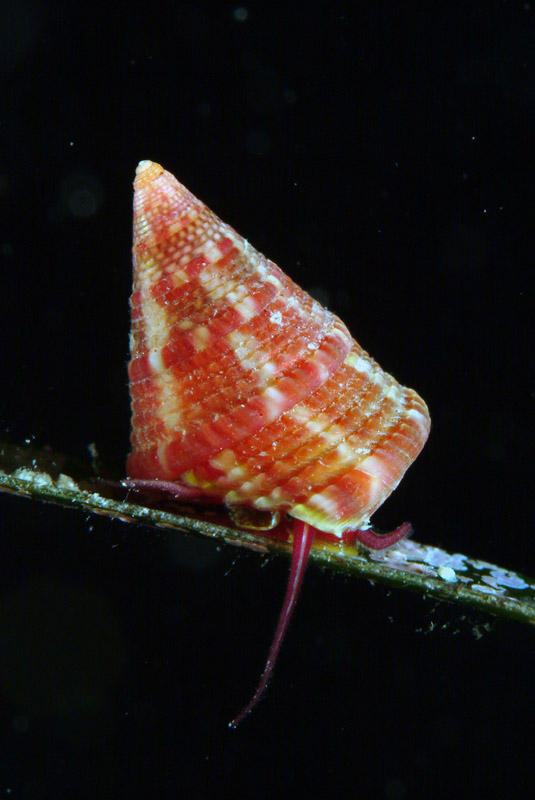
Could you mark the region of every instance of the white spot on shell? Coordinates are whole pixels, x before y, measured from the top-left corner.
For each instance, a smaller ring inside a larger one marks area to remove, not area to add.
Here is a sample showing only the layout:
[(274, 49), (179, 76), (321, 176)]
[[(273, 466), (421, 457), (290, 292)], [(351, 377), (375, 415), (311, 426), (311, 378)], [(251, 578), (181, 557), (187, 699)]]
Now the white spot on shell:
[(330, 376), (330, 372), (328, 368), (323, 364), (319, 363), (317, 366), (317, 373), (320, 384), (322, 384), (326, 382)]
[(226, 473), (228, 473), (237, 466), (237, 458), (235, 452), (230, 449), (225, 449), (211, 459), (210, 460), (210, 465), (217, 469), (219, 469)]
[(282, 323), (282, 315), (280, 311), (275, 311), (277, 312), (272, 312), (270, 316), (270, 322), (273, 324), (277, 325), (281, 325)]
[(245, 336), (243, 332), (238, 330), (229, 332), (225, 337), (237, 358), (243, 361), (251, 351), (254, 352), (260, 348), (260, 343), (253, 337), (249, 335)]
[(384, 387), (386, 385), (385, 382), (385, 377), (383, 372), (379, 370), (375, 371), (374, 370), (371, 376), (371, 379), (373, 383), (380, 385)]
[(408, 410), (407, 415), (408, 416), (416, 418), (416, 419), (421, 421), (425, 421), (425, 417), (424, 416), (421, 412), (416, 409), (413, 408)]
[(179, 427), (182, 419), (182, 415), (180, 411), (174, 411), (176, 412), (169, 413), (166, 417), (165, 422), (168, 429), (172, 431), (176, 431)]
[(410, 408), (407, 412), (406, 416), (414, 419), (421, 431), (426, 435), (429, 427), (428, 421), (424, 415), (418, 410), (414, 408)]
[(386, 486), (390, 492), (388, 477), (385, 473), (385, 466), (381, 460), (377, 457), (372, 455), (365, 458), (358, 466), (358, 471), (367, 476), (368, 480), (366, 504), (368, 508), (374, 507), (380, 500), (385, 491)]
[(253, 501), (255, 506), (260, 509), (271, 509), (276, 503), (268, 497), (260, 497)]
[(346, 461), (350, 461), (354, 459), (355, 455), (353, 448), (352, 448), (344, 442), (336, 447), (336, 451), (337, 455), (339, 455), (341, 460)]
[(246, 469), (242, 466), (236, 466), (228, 473), (227, 477), (229, 481), (236, 482), (243, 482), (243, 479), (246, 477), (247, 473)]
[(206, 348), (210, 342), (211, 336), (208, 327), (204, 326), (199, 326), (191, 333), (192, 341), (196, 351), (200, 351)]
[(136, 176), (138, 176), (153, 165), (153, 162), (149, 160), (143, 160), (138, 163), (138, 165), (136, 169)]
[(352, 367), (355, 371), (371, 376), (372, 370), (370, 362), (359, 356), (356, 356), (352, 351), (346, 358), (345, 362), (347, 365)]
[(280, 288), (282, 284), (281, 283), (274, 275), (270, 275), (266, 278), (266, 282), (270, 283), (276, 287), (276, 288)]
[(204, 282), (201, 275), (199, 279), (203, 285), (207, 292), (207, 299), (215, 303), (227, 295), (228, 287), (224, 282), (218, 284), (214, 287), (210, 288), (214, 277), (209, 273), (208, 273)]
[(402, 399), (401, 393), (398, 387), (394, 383), (387, 391), (385, 396), (390, 399), (396, 404), (400, 404)]
[(378, 456), (370, 455), (359, 464), (359, 470), (373, 478), (384, 481), (385, 466), (382, 460)]
[(242, 499), (237, 491), (230, 491), (225, 495), (224, 500), (227, 505), (231, 506), (237, 503)]
[(245, 297), (234, 305), (235, 310), (240, 313), (244, 321), (248, 321), (255, 316), (257, 310), (256, 303), (252, 297)]
[(265, 382), (274, 374), (276, 370), (276, 365), (272, 362), (267, 362), (261, 367), (259, 371), (259, 375), (261, 382)]
[(265, 415), (268, 421), (272, 421), (278, 417), (283, 412), (288, 401), (286, 395), (274, 387), (268, 387), (263, 393)]
[(161, 356), (161, 351), (158, 349), (153, 349), (149, 351), (148, 360), (151, 368), (155, 373), (159, 373), (163, 371), (164, 367), (163, 362)]
[(326, 494), (328, 488), (325, 492), (312, 495), (306, 504), (317, 509), (333, 519), (335, 518), (338, 510), (338, 504)]
[(321, 432), (323, 428), (322, 424), (314, 420), (309, 420), (311, 421), (306, 422), (306, 427), (308, 431), (312, 434), (316, 434)]
[[(221, 254), (218, 247), (212, 243), (208, 243), (204, 250), (204, 252), (200, 251), (208, 263), (212, 263), (218, 260)], [(214, 235), (214, 239), (219, 238), (221, 236)]]

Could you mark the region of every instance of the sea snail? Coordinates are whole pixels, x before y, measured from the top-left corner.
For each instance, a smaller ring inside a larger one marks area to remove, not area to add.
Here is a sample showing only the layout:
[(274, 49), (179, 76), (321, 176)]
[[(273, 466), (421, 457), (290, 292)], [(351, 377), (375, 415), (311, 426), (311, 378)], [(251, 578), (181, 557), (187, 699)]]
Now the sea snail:
[(369, 526), (370, 516), (392, 492), (425, 443), (431, 426), (426, 404), (413, 390), (402, 386), (388, 374), (355, 341), (342, 321), (312, 298), (158, 164), (142, 160), (137, 169), (134, 187), (134, 224), (131, 356), (129, 371), (132, 414), (131, 452), (126, 463), (129, 485), (159, 486), (182, 498), (213, 497), (230, 508), (242, 505), (284, 513), (293, 518), (293, 555), (287, 593), (258, 691), (230, 725), (236, 725), (253, 708), (267, 686), (301, 583), (314, 535), (344, 538), (349, 534), (371, 547), (385, 547), (410, 532), (407, 523), (383, 538)]

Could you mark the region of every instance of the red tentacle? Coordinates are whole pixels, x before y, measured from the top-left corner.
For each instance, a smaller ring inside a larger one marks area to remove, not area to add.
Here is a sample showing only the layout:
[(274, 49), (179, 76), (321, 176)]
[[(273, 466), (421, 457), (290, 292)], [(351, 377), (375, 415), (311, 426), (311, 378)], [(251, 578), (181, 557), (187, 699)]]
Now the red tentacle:
[(352, 532), (355, 536), (356, 540), (360, 542), (370, 549), (379, 550), (384, 549), (394, 544), (403, 538), (409, 535), (412, 531), (411, 523), (405, 522), (393, 531), (389, 533), (380, 533), (372, 528), (365, 529), (361, 529)]
[(264, 670), (261, 676), (257, 690), (250, 701), (237, 716), (229, 723), (229, 727), (235, 728), (252, 710), (264, 694), (272, 674), (299, 592), (305, 571), (309, 553), (316, 533), (315, 529), (306, 523), (299, 520), (294, 520), (293, 529), (293, 547), (290, 574), (284, 601)]
[(217, 499), (211, 498), (201, 489), (193, 486), (189, 486), (175, 482), (156, 479), (137, 479), (127, 478), (121, 480), (121, 484), (127, 488), (131, 488), (135, 490), (154, 492), (161, 495), (165, 498), (170, 497), (178, 501), (195, 501), (201, 503), (217, 502)]

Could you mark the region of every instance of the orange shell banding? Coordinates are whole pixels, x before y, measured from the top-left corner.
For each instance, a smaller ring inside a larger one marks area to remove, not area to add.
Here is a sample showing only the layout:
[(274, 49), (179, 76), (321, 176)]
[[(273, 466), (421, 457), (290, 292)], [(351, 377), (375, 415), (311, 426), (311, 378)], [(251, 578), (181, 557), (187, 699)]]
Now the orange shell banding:
[(134, 282), (131, 300), (132, 328), (129, 372), (132, 407), (132, 450), (127, 463), (127, 475), (139, 479), (158, 479), (196, 486), (227, 503), (284, 511), (324, 532), (340, 535), (348, 529), (362, 528), (395, 487), (423, 447), (431, 424), (425, 402), (412, 390), (401, 386), (358, 345), (340, 319), (316, 302), (158, 164), (142, 160), (137, 169), (134, 187)]

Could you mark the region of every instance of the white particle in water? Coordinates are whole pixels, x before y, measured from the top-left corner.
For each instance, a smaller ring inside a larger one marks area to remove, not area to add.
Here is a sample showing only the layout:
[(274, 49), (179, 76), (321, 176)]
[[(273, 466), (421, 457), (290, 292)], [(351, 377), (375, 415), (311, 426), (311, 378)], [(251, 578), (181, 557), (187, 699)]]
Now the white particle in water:
[(453, 583), (457, 581), (457, 576), (454, 569), (448, 566), (440, 566), (437, 572), (438, 576), (443, 580), (449, 583)]

